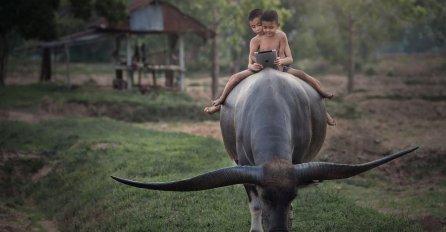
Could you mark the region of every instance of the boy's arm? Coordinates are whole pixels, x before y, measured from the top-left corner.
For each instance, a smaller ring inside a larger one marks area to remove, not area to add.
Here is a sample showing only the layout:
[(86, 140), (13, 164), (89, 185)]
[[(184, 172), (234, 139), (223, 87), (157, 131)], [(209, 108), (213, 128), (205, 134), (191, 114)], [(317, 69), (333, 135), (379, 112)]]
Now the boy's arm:
[(284, 49), (284, 57), (277, 60), (277, 64), (280, 65), (288, 65), (293, 63), (293, 58), (291, 52), (291, 50), (289, 46), (286, 34), (283, 31), (281, 34), (280, 43), (280, 47), (283, 47)]
[(256, 53), (259, 49), (260, 41), (257, 36), (250, 40), (250, 45), (248, 61), (248, 69), (255, 71), (260, 71), (262, 68), (260, 64), (256, 63), (255, 56), (255, 51)]

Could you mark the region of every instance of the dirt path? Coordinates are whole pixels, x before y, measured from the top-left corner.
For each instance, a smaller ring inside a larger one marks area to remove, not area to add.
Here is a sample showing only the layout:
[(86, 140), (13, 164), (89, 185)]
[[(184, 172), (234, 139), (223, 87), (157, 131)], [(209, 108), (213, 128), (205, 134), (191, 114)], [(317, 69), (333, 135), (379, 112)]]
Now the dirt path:
[(0, 110), (0, 120), (21, 121), (21, 122), (34, 123), (38, 123), (44, 120), (53, 119), (61, 116), (54, 114), (41, 110), (36, 111), (22, 110), (23, 111), (17, 110)]
[(202, 122), (170, 122), (148, 123), (144, 123), (140, 124), (144, 127), (161, 131), (180, 132), (200, 136), (208, 137), (212, 137), (217, 139), (222, 140), (221, 130), (220, 129), (220, 125), (218, 121), (206, 121)]

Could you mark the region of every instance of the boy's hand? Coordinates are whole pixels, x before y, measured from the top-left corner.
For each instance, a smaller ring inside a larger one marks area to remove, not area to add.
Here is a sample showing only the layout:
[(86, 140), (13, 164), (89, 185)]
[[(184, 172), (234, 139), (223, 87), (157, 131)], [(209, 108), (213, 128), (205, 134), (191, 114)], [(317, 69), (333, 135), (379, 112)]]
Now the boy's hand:
[(257, 72), (263, 69), (262, 65), (261, 65), (257, 63), (252, 63), (254, 64), (249, 64), (248, 67), (248, 69), (253, 71)]
[(284, 65), (283, 61), (284, 60), (279, 57), (276, 57), (275, 61), (274, 62), (275, 65), (280, 66)]

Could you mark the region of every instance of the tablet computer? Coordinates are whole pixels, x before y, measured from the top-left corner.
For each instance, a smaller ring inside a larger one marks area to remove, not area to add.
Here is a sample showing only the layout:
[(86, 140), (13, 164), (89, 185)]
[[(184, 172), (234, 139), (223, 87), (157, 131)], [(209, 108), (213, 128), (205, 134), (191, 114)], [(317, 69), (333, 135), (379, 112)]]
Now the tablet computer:
[(277, 67), (274, 63), (275, 60), (277, 56), (277, 51), (275, 50), (271, 50), (269, 51), (255, 52), (256, 58), (256, 62), (262, 65), (264, 69), (265, 68), (269, 67), (272, 68), (277, 69)]

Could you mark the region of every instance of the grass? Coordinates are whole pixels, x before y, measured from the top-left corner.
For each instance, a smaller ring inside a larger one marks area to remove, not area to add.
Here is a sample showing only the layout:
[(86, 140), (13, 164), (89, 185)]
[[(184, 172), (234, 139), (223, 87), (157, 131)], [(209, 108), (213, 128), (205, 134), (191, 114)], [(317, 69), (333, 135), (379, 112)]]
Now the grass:
[(415, 225), (408, 223), (407, 219), (390, 217), (380, 213), (370, 208), (361, 207), (357, 206), (354, 202), (344, 197), (345, 193), (338, 191), (334, 188), (328, 187), (324, 185), (317, 188), (306, 189), (300, 194), (298, 199), (295, 204), (297, 209), (296, 214), (298, 214), (297, 220), (298, 224), (294, 231), (381, 231), (417, 231), (420, 229)]
[[(38, 57), (34, 57), (30, 54), (13, 54), (10, 58), (8, 69), (8, 74), (14, 75), (17, 79), (23, 76), (29, 76), (30, 74), (34, 74), (38, 76), (40, 69), (40, 53)], [(97, 63), (91, 62), (89, 63), (85, 62), (81, 63), (77, 62), (70, 62), (70, 75), (75, 76), (75, 75), (88, 76), (103, 75), (114, 76), (114, 65), (111, 63)], [(66, 65), (64, 60), (58, 61), (53, 60), (52, 67), (53, 71), (53, 75), (65, 75), (66, 69)]]
[(446, 217), (446, 214), (444, 210), (445, 205), (444, 201), (444, 197), (446, 193), (445, 182), (431, 189), (421, 188), (406, 186), (403, 188), (416, 188), (409, 192), (403, 193), (398, 188), (388, 189), (393, 184), (387, 181), (372, 181), (376, 186), (372, 188), (364, 186), (353, 185), (346, 180), (337, 181), (328, 183), (327, 182), (325, 187), (329, 189), (336, 189), (339, 191), (350, 200), (361, 206), (375, 208), (382, 212), (392, 213), (405, 216), (411, 218), (418, 218), (422, 215), (433, 215), (438, 218), (442, 218)]
[(202, 112), (202, 105), (193, 101), (191, 97), (184, 93), (159, 89), (154, 89), (147, 95), (141, 95), (137, 90), (133, 91), (102, 90), (97, 86), (86, 85), (73, 89), (69, 89), (63, 86), (52, 84), (34, 84), (30, 85), (18, 85), (8, 86), (0, 89), (0, 96), (2, 100), (0, 103), (0, 108), (5, 109), (35, 109), (43, 105), (48, 105), (48, 104), (62, 108), (67, 104), (77, 105), (87, 108), (89, 115), (96, 116), (105, 116), (121, 120), (135, 122), (175, 120), (218, 120), (217, 116), (210, 116)]
[(418, 99), (418, 98), (427, 101), (437, 102), (442, 101), (446, 101), (446, 96), (444, 95), (437, 95), (439, 96), (431, 95), (422, 95), (418, 97), (411, 96), (407, 96), (399, 95), (394, 94), (394, 95), (377, 96), (377, 95), (368, 96), (365, 98), (370, 99), (383, 99), (399, 101), (407, 100)]
[[(36, 215), (55, 220), (64, 231), (244, 231), (249, 229), (250, 218), (245, 191), (240, 185), (199, 192), (181, 193), (142, 190), (122, 185), (112, 180), (109, 176), (114, 175), (144, 181), (165, 181), (190, 177), (204, 172), (231, 165), (221, 142), (211, 138), (206, 138), (178, 133), (165, 133), (153, 131), (108, 119), (76, 118), (66, 118), (34, 124), (15, 122), (0, 122), (0, 146), (2, 151), (10, 152), (40, 154), (42, 163), (28, 165), (32, 167), (40, 167), (51, 162), (54, 166), (51, 173), (35, 184), (28, 180), (29, 175), (19, 175), (20, 172), (32, 172), (21, 167), (15, 176), (24, 180), (12, 182), (10, 186), (23, 193), (23, 196), (10, 195), (1, 198), (0, 202), (7, 201), (19, 209), (26, 206), (24, 201), (34, 203), (37, 208)], [(309, 187), (301, 190), (297, 199), (294, 203), (295, 217), (293, 226), (296, 231), (420, 231), (419, 227), (407, 218), (383, 214), (375, 210), (357, 205), (355, 202), (344, 197), (345, 193), (338, 191), (330, 185), (324, 183), (316, 187)]]
[(325, 102), (326, 108), (327, 110), (331, 115), (332, 116), (336, 118), (349, 119), (357, 119), (362, 117), (363, 113), (359, 110), (354, 102), (346, 101), (344, 100), (343, 96), (335, 96), (332, 100), (328, 101)]
[(441, 75), (445, 73), (446, 69), (446, 63), (444, 57), (444, 55), (439, 52), (437, 53), (432, 53), (409, 55), (392, 55), (384, 56), (371, 65), (373, 65), (374, 72), (385, 75), (389, 77), (394, 77), (398, 76), (407, 77), (430, 76), (437, 75)]

